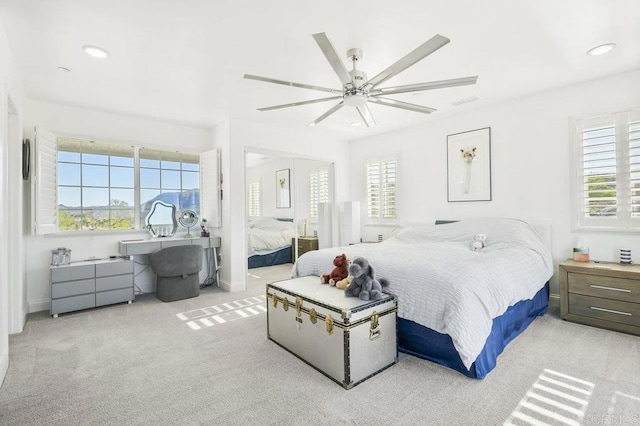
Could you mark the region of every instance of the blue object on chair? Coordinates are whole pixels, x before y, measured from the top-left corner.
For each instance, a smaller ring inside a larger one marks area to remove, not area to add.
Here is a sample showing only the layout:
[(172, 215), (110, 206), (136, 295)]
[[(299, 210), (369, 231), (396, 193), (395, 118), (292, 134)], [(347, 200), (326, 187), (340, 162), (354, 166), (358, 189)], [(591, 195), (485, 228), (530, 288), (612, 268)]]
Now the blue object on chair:
[(157, 277), (157, 282), (156, 297), (164, 302), (168, 302), (190, 298), (199, 296), (200, 285), (199, 284), (199, 273), (202, 268), (203, 249), (201, 245), (193, 245), (184, 245), (164, 248), (155, 252), (150, 255), (150, 263), (153, 271)]

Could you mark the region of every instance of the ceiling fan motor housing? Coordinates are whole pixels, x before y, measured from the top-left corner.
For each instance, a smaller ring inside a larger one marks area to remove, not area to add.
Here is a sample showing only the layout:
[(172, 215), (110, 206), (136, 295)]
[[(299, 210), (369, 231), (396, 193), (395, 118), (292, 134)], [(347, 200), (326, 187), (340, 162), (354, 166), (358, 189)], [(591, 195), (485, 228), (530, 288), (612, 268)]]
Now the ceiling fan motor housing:
[(349, 71), (349, 74), (351, 78), (352, 82), (354, 82), (355, 87), (361, 87), (367, 80), (367, 74), (363, 71), (355, 69), (351, 70), (353, 71)]

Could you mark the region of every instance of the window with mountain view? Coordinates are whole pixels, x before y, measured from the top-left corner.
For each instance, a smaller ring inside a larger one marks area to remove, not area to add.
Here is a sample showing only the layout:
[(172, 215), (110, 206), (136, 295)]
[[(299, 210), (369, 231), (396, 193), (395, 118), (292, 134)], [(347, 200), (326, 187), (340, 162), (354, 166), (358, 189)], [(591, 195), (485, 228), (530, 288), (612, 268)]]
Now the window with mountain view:
[[(199, 212), (199, 155), (168, 152), (68, 138), (57, 138), (57, 173), (58, 227), (59, 231), (134, 229), (143, 223), (153, 201), (160, 200), (177, 205), (176, 209), (189, 209)], [(136, 175), (140, 184), (136, 188)]]
[(154, 201), (158, 200), (175, 205), (178, 210), (190, 209), (200, 215), (199, 188), (199, 155), (145, 149), (141, 147), (139, 151), (140, 199), (140, 220), (142, 224)]

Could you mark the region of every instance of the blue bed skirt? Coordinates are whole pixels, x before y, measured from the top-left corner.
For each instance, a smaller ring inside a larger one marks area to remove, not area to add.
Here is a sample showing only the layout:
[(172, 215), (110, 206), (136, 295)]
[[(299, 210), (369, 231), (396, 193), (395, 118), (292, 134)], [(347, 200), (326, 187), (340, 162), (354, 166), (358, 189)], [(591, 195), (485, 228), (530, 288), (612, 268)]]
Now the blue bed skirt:
[(483, 349), (468, 371), (463, 364), (457, 352), (449, 335), (439, 333), (433, 330), (408, 320), (398, 318), (398, 351), (429, 360), (458, 371), (468, 377), (482, 379), (496, 366), (497, 359), (509, 342), (525, 330), (533, 321), (536, 317), (544, 315), (548, 309), (549, 291), (549, 282), (530, 300), (521, 301), (507, 309), (503, 315), (494, 319), (492, 329)]
[(259, 267), (270, 266), (288, 263), (291, 263), (292, 255), (292, 248), (293, 247), (289, 246), (274, 252), (264, 255), (255, 255), (248, 257), (248, 268), (250, 269)]

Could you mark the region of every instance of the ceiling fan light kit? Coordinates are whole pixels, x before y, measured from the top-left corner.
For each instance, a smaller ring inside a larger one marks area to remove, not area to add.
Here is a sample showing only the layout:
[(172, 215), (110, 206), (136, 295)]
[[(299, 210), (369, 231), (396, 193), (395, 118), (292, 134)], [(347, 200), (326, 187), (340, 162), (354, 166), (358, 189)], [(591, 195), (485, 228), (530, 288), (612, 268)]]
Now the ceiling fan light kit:
[(307, 126), (315, 126), (329, 116), (345, 106), (355, 107), (367, 127), (375, 127), (376, 123), (368, 107), (368, 102), (428, 114), (437, 110), (431, 108), (384, 97), (380, 95), (391, 95), (475, 84), (478, 77), (476, 76), (383, 88), (378, 86), (400, 73), (450, 42), (449, 39), (438, 34), (421, 45), (369, 80), (365, 71), (357, 69), (356, 64), (364, 56), (361, 49), (354, 48), (347, 50), (347, 58), (352, 61), (352, 70), (348, 71), (325, 32), (312, 35), (342, 84), (342, 89), (336, 89), (269, 78), (249, 74), (245, 74), (243, 78), (331, 93), (333, 96), (267, 107), (259, 108), (260, 112), (335, 100), (339, 102)]

